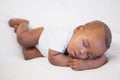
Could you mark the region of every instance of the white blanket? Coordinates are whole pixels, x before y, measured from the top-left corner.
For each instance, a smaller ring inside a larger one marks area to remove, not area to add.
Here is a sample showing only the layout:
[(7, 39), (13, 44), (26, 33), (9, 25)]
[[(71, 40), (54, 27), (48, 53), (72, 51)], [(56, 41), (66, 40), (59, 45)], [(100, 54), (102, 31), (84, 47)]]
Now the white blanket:
[[(120, 11), (119, 9), (120, 5), (117, 3), (120, 3), (119, 0), (116, 3), (116, 0), (109, 0), (104, 2), (104, 0), (83, 0), (85, 1), (79, 0), (29, 0), (1, 0), (0, 3), (0, 55), (0, 80), (52, 80), (120, 80), (120, 40), (119, 35), (120, 37), (119, 29), (120, 31), (120, 25), (119, 20), (120, 22), (120, 15), (119, 17)], [(101, 67), (96, 69), (81, 71), (74, 71), (72, 70), (68, 67), (62, 67), (54, 66), (49, 63), (47, 58), (38, 58), (26, 61), (23, 57), (22, 52), (21, 46), (17, 43), (15, 33), (14, 33), (12, 28), (9, 27), (7, 23), (9, 19), (14, 17), (18, 17), (23, 18), (30, 20), (30, 28), (34, 28), (38, 26), (45, 26), (66, 27), (76, 26), (82, 24), (83, 24), (89, 21), (98, 19), (103, 21), (107, 23), (110, 28), (111, 29), (113, 38), (111, 47), (106, 53), (107, 56), (109, 60), (108, 63)]]

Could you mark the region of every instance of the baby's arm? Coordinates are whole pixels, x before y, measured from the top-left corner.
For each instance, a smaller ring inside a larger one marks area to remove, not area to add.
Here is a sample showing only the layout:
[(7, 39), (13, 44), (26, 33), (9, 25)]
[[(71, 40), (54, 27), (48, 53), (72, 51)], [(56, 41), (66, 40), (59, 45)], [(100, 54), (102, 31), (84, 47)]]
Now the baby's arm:
[(70, 67), (74, 70), (78, 70), (77, 71), (81, 70), (94, 69), (99, 67), (103, 65), (107, 62), (107, 59), (105, 55), (102, 56), (97, 58), (92, 60), (93, 59), (89, 60), (75, 59), (71, 59), (69, 63)]
[(55, 51), (50, 49), (49, 51), (48, 58), (50, 63), (57, 66), (62, 66), (66, 67), (70, 65), (68, 64), (70, 59), (73, 59), (71, 57), (67, 56), (64, 55), (59, 52)]

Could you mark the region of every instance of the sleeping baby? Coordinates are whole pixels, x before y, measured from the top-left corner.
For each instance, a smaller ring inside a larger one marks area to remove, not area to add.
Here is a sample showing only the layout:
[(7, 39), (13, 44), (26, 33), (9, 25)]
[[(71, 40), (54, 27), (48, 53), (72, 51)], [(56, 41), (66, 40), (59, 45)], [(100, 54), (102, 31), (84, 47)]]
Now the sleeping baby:
[(105, 56), (105, 52), (109, 49), (111, 42), (112, 39), (110, 30), (106, 24), (100, 21), (94, 21), (87, 23), (83, 25), (78, 26), (74, 28), (70, 28), (68, 27), (64, 29), (55, 27), (54, 28), (50, 27), (40, 27), (33, 29), (29, 29), (29, 21), (25, 19), (14, 18), (9, 20), (9, 25), (14, 28), (14, 32), (16, 33), (18, 43), (20, 44), (23, 50), (23, 54), (25, 59), (27, 60), (40, 57), (48, 57), (49, 62), (54, 65), (56, 66), (69, 67), (74, 70), (78, 71), (83, 70), (94, 69), (99, 67), (103, 65), (107, 62), (107, 57)]

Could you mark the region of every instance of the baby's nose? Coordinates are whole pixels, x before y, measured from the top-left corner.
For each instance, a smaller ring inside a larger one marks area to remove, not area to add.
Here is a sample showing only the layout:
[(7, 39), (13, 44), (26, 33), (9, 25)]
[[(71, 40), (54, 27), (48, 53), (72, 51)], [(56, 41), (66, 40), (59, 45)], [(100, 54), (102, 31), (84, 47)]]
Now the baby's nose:
[(87, 50), (85, 49), (81, 49), (80, 52), (80, 58), (83, 59), (87, 59), (88, 58), (87, 54)]

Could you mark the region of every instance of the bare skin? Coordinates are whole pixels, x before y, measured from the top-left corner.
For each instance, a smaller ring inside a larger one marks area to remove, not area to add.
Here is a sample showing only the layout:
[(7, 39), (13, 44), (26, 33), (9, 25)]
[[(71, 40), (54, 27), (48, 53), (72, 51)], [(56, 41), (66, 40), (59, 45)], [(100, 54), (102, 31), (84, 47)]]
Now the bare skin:
[(99, 67), (103, 65), (107, 62), (107, 59), (105, 55), (104, 54), (104, 53), (107, 49), (105, 45), (104, 36), (105, 38), (104, 30), (100, 29), (96, 29), (91, 31), (92, 30), (84, 29), (86, 28), (82, 26), (78, 26), (74, 31), (74, 33), (69, 43), (67, 48), (69, 55), (70, 56), (66, 56), (62, 54), (59, 52), (55, 51), (51, 49), (49, 51), (49, 57), (48, 57), (51, 64), (58, 66), (68, 66), (72, 68), (73, 70), (77, 70), (77, 71), (81, 70), (94, 69)]
[(23, 47), (23, 50), (24, 58), (27, 60), (39, 57), (43, 57), (43, 56), (40, 52), (35, 46), (37, 43), (38, 45), (38, 40), (43, 30), (43, 28), (42, 27), (30, 30), (29, 29), (28, 27), (29, 21), (28, 21), (24, 19), (10, 19), (9, 21), (9, 25), (14, 28), (14, 30), (16, 34), (18, 43)]
[[(69, 67), (73, 69), (73, 70), (77, 70), (77, 71), (81, 70), (94, 69), (99, 67), (103, 65), (107, 62), (107, 58), (105, 57), (103, 53), (107, 50), (106, 49), (103, 38), (104, 37), (104, 33), (102, 31), (98, 30), (91, 31), (93, 32), (89, 31), (90, 30), (86, 31), (83, 27), (78, 26), (74, 31), (74, 33), (68, 45), (67, 50), (69, 54), (69, 56), (66, 56), (62, 54), (59, 52), (55, 51), (51, 49), (49, 49), (48, 54), (48, 58), (50, 63), (54, 65), (59, 66)], [(9, 25), (14, 28), (14, 30), (17, 36), (17, 40), (19, 44), (23, 47), (23, 53), (26, 60), (27, 60), (39, 57), (43, 57), (43, 56), (39, 50), (34, 46), (37, 44), (38, 44), (38, 39), (39, 39), (41, 34), (44, 29), (41, 27), (34, 29), (30, 30), (28, 27), (29, 21), (28, 21), (24, 19), (13, 19), (9, 20)], [(96, 35), (93, 33), (100, 33), (100, 35)], [(90, 35), (92, 34), (92, 36)], [(89, 44), (88, 42), (89, 40)], [(79, 35), (80, 34), (82, 35)]]

